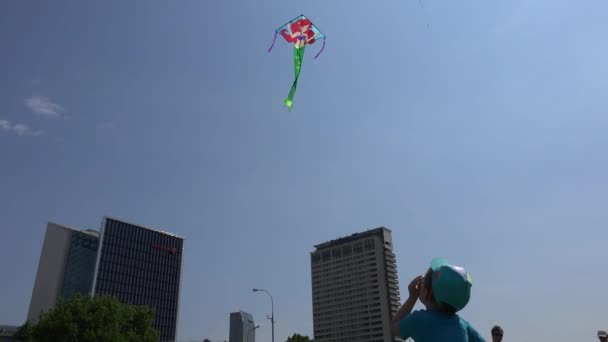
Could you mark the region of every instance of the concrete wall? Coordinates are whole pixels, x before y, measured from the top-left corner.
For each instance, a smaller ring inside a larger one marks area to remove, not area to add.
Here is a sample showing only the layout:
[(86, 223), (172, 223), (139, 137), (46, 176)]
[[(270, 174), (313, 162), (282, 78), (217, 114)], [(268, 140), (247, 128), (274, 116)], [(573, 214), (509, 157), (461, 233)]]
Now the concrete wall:
[(41, 313), (49, 309), (53, 308), (56, 304), (59, 292), (61, 291), (66, 257), (69, 249), (69, 245), (72, 229), (67, 228), (53, 223), (48, 223), (37, 272), (27, 319), (33, 322), (37, 321)]

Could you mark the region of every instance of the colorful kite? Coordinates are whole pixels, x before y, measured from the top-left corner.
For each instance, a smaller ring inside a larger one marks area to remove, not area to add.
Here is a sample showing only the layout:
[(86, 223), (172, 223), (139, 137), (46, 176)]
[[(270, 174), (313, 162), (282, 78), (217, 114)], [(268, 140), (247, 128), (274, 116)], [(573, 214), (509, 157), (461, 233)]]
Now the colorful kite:
[(274, 46), (277, 37), (280, 33), (288, 43), (293, 43), (294, 47), (294, 56), (295, 78), (288, 96), (284, 101), (284, 103), (288, 108), (291, 112), (294, 97), (302, 64), (302, 62), (306, 45), (311, 44), (318, 40), (323, 39), (323, 45), (320, 51), (314, 58), (316, 59), (321, 53), (325, 46), (325, 35), (319, 31), (317, 27), (308, 19), (303, 15), (301, 15), (283, 25), (276, 30), (273, 42), (268, 51), (269, 53)]

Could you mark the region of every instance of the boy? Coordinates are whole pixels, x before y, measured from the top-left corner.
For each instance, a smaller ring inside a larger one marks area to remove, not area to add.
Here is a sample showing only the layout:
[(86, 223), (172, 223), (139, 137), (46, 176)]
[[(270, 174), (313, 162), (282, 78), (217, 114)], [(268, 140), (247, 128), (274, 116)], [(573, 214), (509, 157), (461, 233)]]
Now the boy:
[(503, 334), (504, 334), (503, 330), (499, 325), (495, 325), (492, 329), (491, 331), (492, 339), (493, 342), (501, 342), (503, 338)]
[[(458, 316), (457, 312), (463, 309), (469, 301), (472, 283), (470, 276), (462, 267), (451, 265), (445, 260), (437, 258), (432, 261), (431, 266), (424, 277), (419, 275), (408, 285), (409, 297), (395, 316), (391, 322), (391, 331), (394, 336), (399, 336), (404, 339), (411, 338), (417, 342), (433, 342), (437, 341), (448, 342), (485, 342), (484, 338), (466, 321)], [(426, 306), (426, 310), (419, 310), (412, 313), (411, 312), (418, 299)]]

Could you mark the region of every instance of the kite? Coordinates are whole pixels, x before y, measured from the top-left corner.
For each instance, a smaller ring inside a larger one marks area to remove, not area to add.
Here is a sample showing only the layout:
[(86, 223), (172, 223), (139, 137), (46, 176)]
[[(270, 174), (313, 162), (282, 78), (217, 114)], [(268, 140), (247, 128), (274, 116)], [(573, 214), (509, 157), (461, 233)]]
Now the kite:
[(293, 99), (296, 90), (306, 45), (312, 44), (318, 40), (323, 40), (323, 45), (321, 49), (314, 58), (315, 59), (319, 56), (325, 47), (325, 35), (308, 19), (303, 15), (301, 15), (281, 26), (275, 31), (274, 39), (272, 44), (268, 51), (269, 53), (274, 46), (276, 39), (279, 34), (289, 43), (293, 43), (294, 49), (294, 60), (295, 78), (287, 98), (283, 102), (290, 112), (293, 105)]

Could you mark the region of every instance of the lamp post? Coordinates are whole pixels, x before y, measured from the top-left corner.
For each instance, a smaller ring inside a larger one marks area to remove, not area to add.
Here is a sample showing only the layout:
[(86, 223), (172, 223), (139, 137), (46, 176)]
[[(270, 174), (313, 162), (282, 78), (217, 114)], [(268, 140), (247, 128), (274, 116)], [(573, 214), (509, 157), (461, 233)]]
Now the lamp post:
[(256, 329), (260, 327), (259, 325), (254, 327), (250, 329), (249, 330), (247, 336), (247, 342), (249, 342), (250, 336), (250, 334), (256, 330)]
[(255, 288), (251, 290), (254, 292), (264, 292), (269, 295), (269, 296), (271, 300), (271, 316), (266, 317), (271, 320), (272, 332), (272, 342), (274, 342), (274, 311), (273, 298), (271, 294), (266, 290), (262, 289), (255, 289)]

